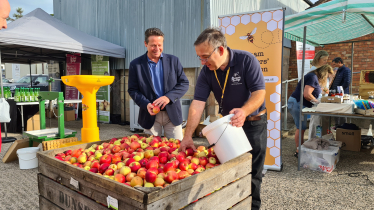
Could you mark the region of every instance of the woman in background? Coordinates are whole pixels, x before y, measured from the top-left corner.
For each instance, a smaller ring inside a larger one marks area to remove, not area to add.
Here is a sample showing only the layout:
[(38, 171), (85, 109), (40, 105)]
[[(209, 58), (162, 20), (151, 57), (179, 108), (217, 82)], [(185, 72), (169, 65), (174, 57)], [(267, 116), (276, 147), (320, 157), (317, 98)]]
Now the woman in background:
[[(303, 107), (309, 107), (309, 108), (313, 106), (313, 104), (318, 104), (319, 102), (317, 99), (319, 95), (322, 91), (322, 87), (326, 87), (327, 79), (328, 75), (333, 73), (332, 67), (328, 65), (324, 65), (310, 72), (304, 76), (304, 87), (301, 87), (301, 81), (299, 81), (295, 90), (292, 94), (288, 100), (288, 108), (294, 120), (297, 129), (295, 135), (295, 143), (297, 148), (294, 156), (298, 158), (298, 149), (299, 143), (298, 139), (300, 130), (301, 130), (301, 134), (302, 138), (301, 145), (304, 141), (303, 139), (306, 128), (306, 117), (304, 114), (304, 120), (300, 119), (300, 115), (299, 115), (301, 107), (300, 106), (300, 94), (301, 88), (304, 88), (303, 97)], [(300, 120), (303, 120), (301, 129), (299, 125)]]

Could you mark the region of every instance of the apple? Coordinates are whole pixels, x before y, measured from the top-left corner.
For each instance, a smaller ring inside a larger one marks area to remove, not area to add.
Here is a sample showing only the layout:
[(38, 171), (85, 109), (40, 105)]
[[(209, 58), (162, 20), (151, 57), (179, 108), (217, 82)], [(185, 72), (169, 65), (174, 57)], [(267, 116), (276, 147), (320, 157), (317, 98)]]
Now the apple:
[(164, 174), (166, 173), (160, 173), (156, 176), (159, 178), (160, 178), (164, 179), (166, 175)]
[(128, 166), (130, 167), (132, 172), (137, 172), (141, 167), (141, 166), (139, 162), (133, 162)]
[(97, 160), (101, 160), (99, 159), (103, 156), (102, 153), (98, 152), (99, 153), (95, 153), (95, 159)]
[(186, 171), (180, 171), (178, 174), (178, 179), (181, 180), (187, 177), (192, 176)]
[(159, 157), (158, 156), (154, 156), (150, 158), (149, 161), (152, 161), (153, 160), (159, 163), (160, 163)]
[[(158, 170), (158, 173), (163, 173), (165, 171), (163, 170), (165, 169), (161, 168), (156, 169)], [(152, 168), (151, 167), (151, 169), (152, 169)]]
[(152, 183), (148, 183), (148, 182), (144, 184), (144, 187), (155, 187)]
[(167, 163), (168, 160), (167, 157), (161, 157), (160, 159), (160, 163), (164, 164)]
[(150, 172), (147, 171), (145, 175), (145, 179), (147, 182), (154, 183), (157, 177), (157, 174)]
[(141, 159), (141, 157), (137, 155), (136, 155), (132, 158), (137, 162), (139, 162)]
[(144, 168), (140, 168), (137, 172), (137, 176), (138, 176), (144, 179), (147, 172), (148, 171)]
[(120, 174), (116, 174), (114, 177), (116, 178), (114, 180), (118, 182), (123, 183), (126, 181), (126, 177), (124, 175)]
[(186, 160), (189, 165), (191, 163), (191, 159), (187, 158), (186, 157), (185, 162)]
[(104, 146), (103, 145), (99, 145), (94, 149), (99, 150), (104, 149)]
[(209, 163), (206, 165), (206, 169), (209, 169), (215, 167), (215, 165), (211, 163)]
[(195, 157), (194, 156), (191, 160), (191, 163), (195, 163), (193, 164), (199, 165), (200, 163), (200, 162), (199, 158)]
[(121, 166), (120, 173), (121, 174), (125, 176), (131, 173), (131, 168), (127, 166), (123, 166), (122, 168)]
[(103, 144), (102, 142), (103, 149), (107, 148), (109, 145), (109, 143), (105, 142)]
[(146, 163), (146, 166), (147, 169), (154, 168), (158, 168), (158, 165), (157, 161), (153, 160), (149, 161), (148, 161), (147, 165)]
[(205, 166), (206, 166), (207, 162), (208, 164), (208, 159), (205, 157), (201, 157), (199, 158), (200, 164), (200, 165)]
[(140, 166), (145, 168), (147, 163), (148, 163), (148, 159), (143, 159), (138, 162), (142, 165)]
[(131, 149), (135, 150), (134, 151), (141, 147), (140, 143), (139, 142), (135, 142), (135, 141), (130, 144)]
[(191, 162), (188, 166), (189, 169), (196, 170), (197, 169), (197, 165), (196, 164)]
[(98, 173), (98, 169), (96, 168), (91, 168), (88, 170), (94, 173)]
[(132, 158), (128, 158), (125, 165), (128, 166), (132, 163), (136, 161)]
[(112, 138), (109, 143), (110, 144), (112, 144), (116, 141), (118, 140), (116, 138)]
[(177, 156), (174, 154), (169, 154), (168, 159), (169, 161), (173, 158)]
[(100, 163), (101, 164), (105, 163), (110, 164), (112, 162), (112, 158), (111, 155), (106, 154), (104, 155), (100, 158), (99, 164)]
[(133, 149), (129, 147), (127, 150), (128, 153), (131, 154), (135, 151)]
[(165, 180), (166, 182), (171, 183), (176, 180), (178, 179), (178, 174), (174, 171), (169, 171), (166, 173)]
[(123, 162), (118, 162), (117, 165), (117, 169), (120, 170), (124, 165), (125, 167), (125, 163)]
[(175, 168), (174, 163), (170, 162), (169, 162), (165, 164), (164, 168), (164, 172), (166, 173), (170, 171), (175, 171)]
[(179, 154), (176, 156), (176, 158), (179, 162), (183, 162), (185, 159), (185, 157), (183, 155)]
[(132, 187), (139, 186), (143, 186), (143, 179), (141, 177), (137, 176), (136, 176), (131, 180), (130, 184)]
[(203, 152), (198, 153), (197, 157), (199, 158), (202, 157), (207, 157), (207, 153), (205, 151), (201, 151)]
[(121, 150), (125, 150), (129, 148), (130, 146), (126, 143), (122, 143), (120, 146)]
[(156, 114), (160, 112), (160, 107), (158, 106), (154, 106), (152, 110), (154, 114)]
[(119, 145), (117, 146), (121, 145), (121, 140), (118, 140), (114, 142), (113, 145), (116, 145), (114, 146)]
[(121, 156), (117, 155), (114, 155), (111, 157), (112, 159), (111, 163), (117, 164), (115, 163), (121, 162), (121, 158), (122, 160)]
[(94, 168), (100, 169), (99, 168), (100, 166), (99, 162), (95, 161), (97, 162), (92, 162), (91, 166), (89, 167)]
[(72, 153), (72, 150), (68, 150), (64, 152), (66, 153), (65, 154), (66, 156), (70, 155), (71, 157)]
[(150, 144), (151, 147), (155, 147), (158, 148), (159, 146), (159, 142), (154, 140), (152, 140)]
[(162, 152), (167, 152), (169, 148), (167, 147), (161, 147), (160, 150)]
[(95, 155), (92, 155), (88, 156), (88, 157), (87, 161), (91, 161), (95, 160)]
[[(87, 151), (89, 152), (85, 153), (87, 156), (88, 157), (89, 157), (95, 153), (92, 151)], [(95, 150), (94, 149), (94, 151), (95, 151)]]
[(122, 154), (122, 159), (124, 160), (130, 156), (130, 153), (129, 153), (125, 151), (124, 151), (120, 154)]
[(110, 146), (108, 147), (105, 149), (104, 149), (102, 154), (104, 155), (107, 154), (111, 154), (111, 150)]
[(100, 165), (99, 170), (98, 168), (99, 173), (103, 173), (102, 174), (109, 168), (109, 164), (108, 163), (104, 163)]
[(112, 176), (114, 174), (114, 170), (112, 168), (108, 168), (104, 173), (105, 175)]
[(73, 163), (71, 164), (77, 163), (77, 158), (76, 157), (72, 157), (71, 159), (70, 157), (70, 163)]
[(62, 157), (60, 156), (55, 156), (55, 158), (60, 160), (63, 161), (64, 161)]
[(86, 161), (83, 165), (83, 167), (88, 166), (91, 168), (92, 162), (90, 161)]
[(161, 142), (160, 144), (159, 142), (159, 147), (163, 147), (167, 146), (167, 143), (165, 142)]
[(75, 151), (74, 149), (71, 155), (72, 157), (76, 157), (77, 158), (82, 154), (82, 150), (80, 149), (76, 149)]
[(65, 153), (60, 153), (56, 154), (56, 156), (60, 156), (63, 160), (66, 156), (66, 154)]
[(112, 168), (115, 172), (118, 168), (116, 164), (111, 164), (110, 163), (109, 168)]
[(209, 163), (214, 164), (212, 165), (216, 164), (217, 160), (216, 162), (216, 158), (212, 157), (209, 158)]
[(141, 142), (141, 148), (144, 149), (148, 147), (148, 144), (147, 144), (143, 142), (142, 144)]
[(179, 169), (183, 171), (187, 171), (189, 168), (188, 162), (187, 161), (183, 161), (179, 163)]
[(191, 176), (194, 172), (194, 170), (192, 169), (188, 169), (187, 171)]
[(144, 156), (145, 158), (149, 159), (154, 156), (154, 151), (152, 150), (147, 150), (146, 152), (145, 150)]
[(186, 155), (188, 156), (192, 156), (194, 153), (193, 149), (189, 148), (187, 149), (186, 150)]
[(132, 173), (127, 174), (126, 176), (126, 180), (127, 182), (131, 182), (131, 181), (136, 175), (137, 174), (130, 172)]
[(205, 169), (205, 168), (200, 165), (201, 167), (198, 166), (196, 170), (195, 171), (195, 172), (199, 172), (200, 173), (206, 170)]
[(112, 153), (118, 153), (121, 149), (119, 145), (115, 145), (111, 150)]

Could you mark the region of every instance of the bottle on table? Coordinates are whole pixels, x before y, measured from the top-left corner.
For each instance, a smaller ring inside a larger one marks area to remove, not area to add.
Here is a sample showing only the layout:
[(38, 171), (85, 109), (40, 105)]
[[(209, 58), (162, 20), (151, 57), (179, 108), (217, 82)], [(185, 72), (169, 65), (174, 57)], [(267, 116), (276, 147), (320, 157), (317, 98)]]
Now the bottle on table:
[(25, 97), (25, 102), (30, 102), (30, 95), (29, 88), (25, 88), (25, 95), (24, 99)]
[(20, 101), (19, 88), (16, 88), (15, 91), (14, 98), (16, 102), (19, 102)]
[(30, 102), (34, 102), (35, 101), (34, 96), (34, 88), (30, 88)]
[(316, 137), (318, 138), (322, 138), (322, 128), (319, 124), (317, 127), (316, 125)]

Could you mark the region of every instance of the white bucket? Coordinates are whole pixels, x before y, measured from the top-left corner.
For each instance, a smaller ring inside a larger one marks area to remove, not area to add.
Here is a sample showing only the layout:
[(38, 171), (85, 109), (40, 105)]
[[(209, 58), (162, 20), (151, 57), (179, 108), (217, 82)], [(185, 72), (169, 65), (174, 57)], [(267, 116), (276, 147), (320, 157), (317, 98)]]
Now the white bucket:
[(37, 147), (29, 147), (20, 149), (17, 150), (17, 154), (19, 161), (19, 165), (20, 169), (30, 169), (38, 167), (38, 160), (36, 154), (39, 150), (41, 148)]
[(236, 127), (229, 124), (231, 118), (235, 114), (230, 114), (215, 121), (205, 127), (202, 131), (203, 135), (207, 137), (208, 140), (211, 145), (215, 144), (214, 146), (214, 150), (220, 162), (224, 163), (241, 155), (247, 152), (253, 150), (244, 131), (242, 127)]

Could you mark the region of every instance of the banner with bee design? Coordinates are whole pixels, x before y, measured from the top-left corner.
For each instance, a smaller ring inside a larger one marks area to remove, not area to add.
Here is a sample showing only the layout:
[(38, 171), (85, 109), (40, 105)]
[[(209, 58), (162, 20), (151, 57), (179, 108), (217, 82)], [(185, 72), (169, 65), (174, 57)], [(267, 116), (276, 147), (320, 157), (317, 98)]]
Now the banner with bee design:
[[(99, 89), (96, 94), (97, 100), (102, 100), (104, 101), (98, 103), (98, 114), (99, 122), (104, 122), (109, 123), (110, 121), (110, 86), (108, 85), (109, 86), (104, 86)], [(109, 58), (108, 56), (96, 55), (91, 55), (92, 73), (92, 75), (110, 75), (109, 66)]]
[(265, 164), (265, 169), (280, 170), (282, 165), (281, 158), (281, 83), (283, 36), (283, 25), (284, 13), (283, 9), (273, 9), (271, 10), (245, 13), (221, 16), (219, 16), (219, 25), (227, 40), (227, 44), (231, 49), (235, 49), (247, 51), (253, 54), (257, 58), (260, 63), (263, 74), (265, 78), (266, 86), (266, 106), (268, 115), (267, 136), (267, 146)]

